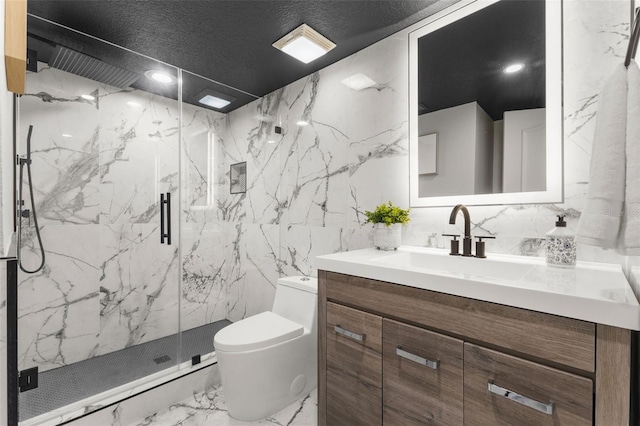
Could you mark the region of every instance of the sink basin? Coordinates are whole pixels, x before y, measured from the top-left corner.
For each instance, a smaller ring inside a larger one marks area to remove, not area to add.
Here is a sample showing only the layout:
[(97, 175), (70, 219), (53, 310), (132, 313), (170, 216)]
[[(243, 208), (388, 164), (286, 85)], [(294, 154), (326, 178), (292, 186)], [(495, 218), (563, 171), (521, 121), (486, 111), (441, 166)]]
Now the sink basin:
[(421, 252), (400, 252), (371, 259), (372, 263), (409, 270), (414, 270), (427, 272), (432, 271), (438, 271), (450, 274), (457, 274), (503, 280), (515, 281), (520, 279), (526, 274), (533, 269), (535, 265), (525, 263), (498, 261), (490, 259), (482, 259), (470, 257), (450, 256), (446, 254)]
[[(504, 254), (491, 254), (485, 259), (469, 257), (449, 256), (447, 250), (425, 247), (400, 246), (397, 251), (387, 252), (369, 248), (318, 256), (316, 260), (316, 267), (327, 274), (333, 273), (402, 285), (421, 289), (561, 316), (633, 330), (640, 330), (640, 305), (619, 264), (608, 264), (585, 262), (577, 262), (576, 268), (555, 268), (546, 265), (543, 258), (516, 256)], [(325, 274), (327, 285), (340, 286), (342, 280)], [(348, 282), (353, 285), (374, 285), (366, 282)]]

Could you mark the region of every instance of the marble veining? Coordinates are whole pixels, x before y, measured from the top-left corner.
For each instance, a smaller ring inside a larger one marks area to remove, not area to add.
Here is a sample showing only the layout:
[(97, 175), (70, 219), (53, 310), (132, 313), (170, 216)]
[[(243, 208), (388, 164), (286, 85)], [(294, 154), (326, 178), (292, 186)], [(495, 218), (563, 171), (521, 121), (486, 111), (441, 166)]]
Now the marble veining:
[[(347, 58), (272, 93), (229, 114), (216, 142), (216, 154), (223, 165), (217, 169), (215, 194), (218, 220), (243, 228), (252, 225), (267, 224), (279, 227), (279, 254), (271, 265), (264, 265), (274, 275), (315, 274), (315, 256), (371, 246), (370, 226), (364, 226), (364, 211), (390, 200), (405, 207), (408, 201), (408, 68), (407, 31), (402, 31)], [(487, 252), (543, 257), (545, 233), (551, 229), (558, 214), (567, 215), (569, 230), (575, 229), (584, 202), (599, 91), (613, 69), (623, 58), (628, 36), (629, 9), (627, 3), (595, 1), (584, 5), (566, 1), (563, 6), (564, 120), (564, 162), (565, 202), (561, 204), (490, 206), (471, 206), (472, 234), (497, 236), (487, 243)], [(448, 240), (441, 233), (462, 232), (459, 226), (447, 225), (450, 208), (412, 209), (410, 224), (403, 229), (403, 244), (437, 248), (448, 248)], [(247, 291), (246, 269), (252, 266), (239, 250), (225, 264), (229, 272), (228, 308), (234, 319), (249, 314), (242, 308), (262, 298), (259, 288), (268, 294), (270, 282), (252, 282), (254, 291)], [(228, 165), (247, 160), (249, 184), (247, 194), (229, 194)], [(578, 246), (578, 260), (621, 263), (625, 260), (615, 252), (587, 246)], [(360, 71), (377, 82), (375, 87), (359, 91), (350, 90), (340, 81)], [(283, 124), (283, 136), (273, 134), (273, 126)], [(300, 118), (311, 123), (304, 128), (294, 125)]]
[(265, 419), (252, 422), (242, 422), (231, 418), (228, 414), (224, 397), (224, 390), (220, 384), (204, 392), (198, 393), (185, 401), (172, 405), (166, 410), (147, 417), (143, 421), (135, 423), (135, 426), (151, 426), (160, 425), (164, 426), (175, 425), (215, 425), (226, 426), (255, 425), (298, 426), (311, 426), (317, 424), (317, 390), (286, 407), (273, 415)]
[(177, 318), (179, 298), (177, 281), (178, 263), (177, 247), (158, 244), (158, 225), (133, 225), (115, 225), (101, 227), (101, 243), (104, 262), (101, 266), (100, 291), (100, 354), (120, 349), (178, 332), (178, 323)]
[[(26, 95), (20, 98), (20, 123), (19, 154), (24, 153), (28, 125), (33, 125), (32, 146), (32, 170), (37, 211), (46, 253), (45, 269), (36, 275), (19, 274), (19, 356), (21, 369), (37, 365), (41, 372), (178, 332), (179, 280), (179, 262), (177, 245), (167, 247), (158, 245), (159, 215), (158, 191), (179, 194), (179, 172), (178, 105), (176, 101), (130, 89), (117, 89), (40, 64), (39, 73), (30, 73), (27, 80)], [(28, 269), (38, 264), (39, 257), (33, 220), (23, 218), (23, 260)], [(179, 219), (175, 214), (171, 225), (178, 230)], [(82, 99), (80, 94), (91, 94), (95, 100)]]
[[(38, 273), (30, 275), (19, 274), (18, 293), (18, 351), (20, 368), (37, 365), (43, 370), (57, 367), (85, 359), (96, 355), (100, 328), (99, 309), (99, 299), (97, 283), (99, 278), (98, 257), (93, 245), (99, 226), (95, 225), (72, 226), (64, 225), (45, 225), (41, 231), (43, 240), (48, 243), (45, 247), (47, 262), (43, 270)], [(39, 255), (30, 249), (23, 249), (23, 263), (30, 268), (38, 263)], [(71, 239), (74, 243), (68, 244)]]
[(182, 290), (181, 313), (181, 325), (184, 330), (226, 318), (226, 296), (228, 271), (230, 260), (227, 255), (231, 232), (230, 228), (221, 223), (196, 223), (183, 226), (182, 231)]
[[(193, 327), (222, 318), (237, 320), (270, 308), (279, 276), (316, 273), (315, 256), (371, 246), (371, 231), (362, 212), (389, 200), (401, 206), (408, 206), (408, 49), (405, 30), (226, 115), (183, 104), (182, 141), (178, 141), (178, 109), (175, 101), (130, 90), (114, 89), (49, 68), (28, 78), (28, 95), (21, 99), (21, 135), (26, 135), (26, 125), (34, 124), (34, 164), (37, 202), (42, 204), (42, 225), (48, 241), (48, 273), (19, 279), (29, 298), (22, 302), (21, 352), (24, 368), (36, 363), (46, 369), (176, 331), (179, 302), (183, 328)], [(472, 233), (498, 237), (487, 242), (487, 252), (543, 257), (545, 233), (552, 228), (557, 214), (567, 215), (569, 230), (575, 229), (586, 194), (591, 148), (599, 91), (615, 66), (623, 59), (628, 34), (629, 10), (627, 2), (592, 1), (563, 3), (564, 123), (564, 204), (541, 205), (471, 206)], [(403, 229), (403, 245), (448, 248), (444, 232), (462, 233), (460, 228), (446, 224), (450, 208), (413, 208), (411, 223)], [(181, 231), (182, 253), (151, 248), (159, 221), (157, 192), (181, 192)], [(229, 194), (229, 166), (246, 160), (248, 188), (245, 194)], [(625, 260), (614, 252), (578, 245), (578, 260), (621, 263)], [(356, 92), (340, 82), (359, 71), (377, 82), (374, 87)], [(33, 233), (29, 230), (25, 245), (33, 263)], [(82, 100), (80, 93), (96, 93), (96, 101)], [(69, 252), (65, 242), (72, 240), (79, 246)], [(84, 318), (78, 325), (67, 320), (76, 315)], [(90, 248), (97, 234), (101, 249)], [(284, 134), (275, 134), (274, 125), (282, 125)], [(158, 261), (156, 272), (145, 264)], [(300, 118), (310, 123), (298, 128)]]

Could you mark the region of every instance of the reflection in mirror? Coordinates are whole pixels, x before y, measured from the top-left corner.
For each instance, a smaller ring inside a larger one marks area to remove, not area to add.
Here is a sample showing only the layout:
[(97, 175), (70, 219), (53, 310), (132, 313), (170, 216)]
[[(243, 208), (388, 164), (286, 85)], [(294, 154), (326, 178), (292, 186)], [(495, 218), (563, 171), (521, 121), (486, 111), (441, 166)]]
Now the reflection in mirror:
[(560, 74), (560, 3), (556, 1), (479, 1), (457, 5), (425, 21), (426, 25), (410, 34), (410, 177), (411, 207), (458, 204), (502, 204), (548, 202), (558, 202), (562, 200)]

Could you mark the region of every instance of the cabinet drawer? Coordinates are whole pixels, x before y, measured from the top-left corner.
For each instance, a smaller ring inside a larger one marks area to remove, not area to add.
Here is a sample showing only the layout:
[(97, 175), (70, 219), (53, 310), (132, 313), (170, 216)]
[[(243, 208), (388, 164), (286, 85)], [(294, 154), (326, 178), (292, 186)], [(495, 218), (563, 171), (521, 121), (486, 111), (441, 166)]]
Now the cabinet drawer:
[(327, 315), (326, 341), (327, 349), (327, 424), (332, 426), (371, 425), (382, 425), (382, 318), (377, 316), (336, 304), (327, 302)]
[(326, 298), (375, 311), (386, 317), (402, 319), (421, 325), (489, 344), (590, 372), (595, 371), (595, 324), (583, 321), (476, 300), (410, 287), (340, 274), (326, 272)]
[(592, 426), (593, 385), (591, 380), (474, 345), (465, 342), (464, 347), (464, 425), (542, 426)]
[(383, 319), (383, 415), (385, 424), (413, 426), (435, 424), (443, 426), (463, 425), (463, 341), (388, 319)]
[(326, 417), (328, 426), (382, 426), (382, 388), (370, 385), (343, 371), (327, 368), (327, 389), (326, 393), (327, 403)]

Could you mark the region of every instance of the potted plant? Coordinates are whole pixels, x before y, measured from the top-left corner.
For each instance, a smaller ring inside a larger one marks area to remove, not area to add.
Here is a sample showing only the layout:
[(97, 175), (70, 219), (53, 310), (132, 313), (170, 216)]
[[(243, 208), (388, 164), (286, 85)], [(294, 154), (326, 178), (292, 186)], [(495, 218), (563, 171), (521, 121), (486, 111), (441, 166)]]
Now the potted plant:
[(374, 246), (381, 250), (395, 250), (401, 245), (401, 227), (410, 221), (409, 215), (410, 209), (405, 210), (395, 206), (390, 201), (386, 204), (382, 204), (376, 207), (375, 211), (364, 211), (367, 218), (365, 224), (370, 223), (374, 224), (373, 237)]

